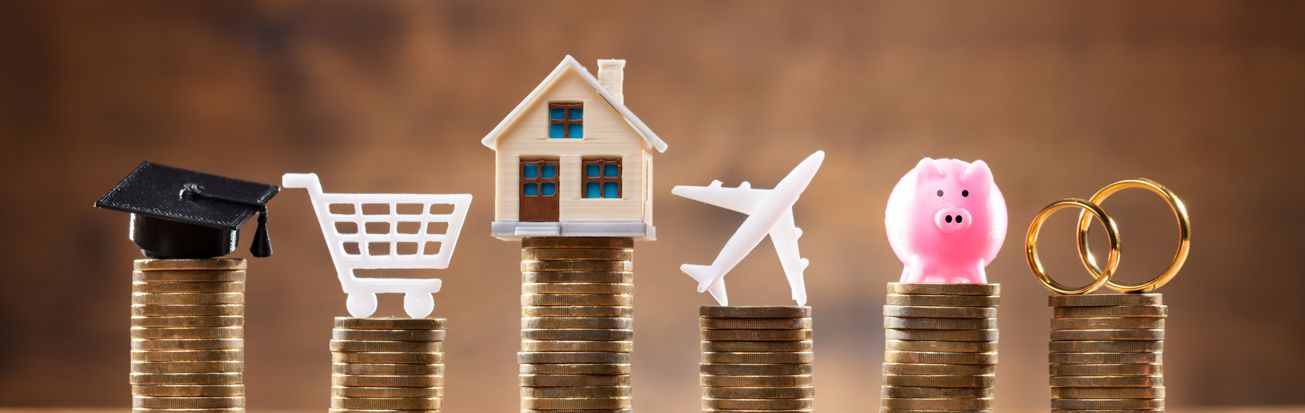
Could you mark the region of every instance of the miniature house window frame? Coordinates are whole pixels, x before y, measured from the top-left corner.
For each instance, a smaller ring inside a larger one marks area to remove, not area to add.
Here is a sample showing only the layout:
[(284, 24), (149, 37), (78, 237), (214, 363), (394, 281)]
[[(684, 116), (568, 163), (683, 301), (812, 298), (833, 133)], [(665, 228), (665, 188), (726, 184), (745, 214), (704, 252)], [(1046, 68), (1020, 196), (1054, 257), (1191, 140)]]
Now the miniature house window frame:
[(584, 113), (583, 102), (549, 102), (548, 107), (548, 137), (551, 139), (583, 139), (583, 117)]
[(520, 187), (521, 195), (528, 197), (558, 197), (560, 182), (560, 163), (555, 159), (528, 159), (520, 161)]
[(622, 175), (623, 171), (621, 158), (604, 157), (600, 158), (583, 158), (581, 168), (581, 194), (583, 199), (621, 199), (623, 195)]

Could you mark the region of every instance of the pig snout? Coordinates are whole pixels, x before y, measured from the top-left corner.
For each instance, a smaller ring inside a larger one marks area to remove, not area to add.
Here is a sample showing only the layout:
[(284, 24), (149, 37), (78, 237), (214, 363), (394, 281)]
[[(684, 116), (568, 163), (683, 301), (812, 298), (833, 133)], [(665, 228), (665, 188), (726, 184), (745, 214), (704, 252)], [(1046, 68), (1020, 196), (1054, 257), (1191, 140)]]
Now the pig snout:
[(952, 233), (966, 230), (971, 226), (972, 220), (970, 212), (961, 208), (945, 208), (935, 213), (934, 222), (938, 229), (946, 233)]

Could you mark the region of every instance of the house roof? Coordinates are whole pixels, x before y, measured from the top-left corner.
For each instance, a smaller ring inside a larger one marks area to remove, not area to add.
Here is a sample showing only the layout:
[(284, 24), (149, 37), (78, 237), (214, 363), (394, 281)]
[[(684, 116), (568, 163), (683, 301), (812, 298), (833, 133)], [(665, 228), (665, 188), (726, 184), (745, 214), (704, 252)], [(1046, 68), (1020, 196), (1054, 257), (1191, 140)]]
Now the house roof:
[(487, 135), (482, 140), (482, 144), (491, 149), (495, 149), (496, 141), (539, 97), (568, 70), (573, 71), (599, 94), (604, 98), (645, 141), (648, 145), (654, 148), (659, 152), (664, 152), (667, 148), (667, 144), (662, 140), (637, 117), (631, 110), (618, 100), (605, 88), (601, 86), (598, 80), (583, 66), (571, 56), (567, 55), (549, 75), (533, 90)]

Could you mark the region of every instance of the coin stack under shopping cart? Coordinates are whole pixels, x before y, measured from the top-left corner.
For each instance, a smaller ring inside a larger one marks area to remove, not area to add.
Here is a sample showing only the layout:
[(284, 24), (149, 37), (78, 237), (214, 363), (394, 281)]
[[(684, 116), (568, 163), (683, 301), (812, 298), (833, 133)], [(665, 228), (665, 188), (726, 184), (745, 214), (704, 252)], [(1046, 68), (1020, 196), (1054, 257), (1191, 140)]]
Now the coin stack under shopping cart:
[(810, 307), (732, 307), (702, 306), (700, 310), (701, 344), (702, 358), (700, 368), (703, 397), (702, 408), (704, 412), (743, 412), (764, 411), (813, 412), (814, 390), (812, 382), (813, 349)]
[(1162, 358), (1165, 319), (1168, 310), (1158, 293), (1143, 294), (1063, 295), (1050, 297), (1049, 302), (1054, 314), (1051, 322), (1050, 367), (1052, 394), (1051, 408), (1056, 411), (1164, 411), (1165, 390), (1163, 383)]
[(332, 356), (332, 383), (331, 412), (346, 412), (362, 410), (407, 410), (440, 411), (443, 399), (445, 319), (362, 318), (336, 317), (330, 345)]
[(246, 262), (241, 259), (173, 259), (165, 260), (144, 259), (135, 261), (132, 286), (131, 325), (131, 381), (134, 412), (203, 409), (214, 411), (244, 411), (245, 403), (243, 341), (245, 276)]
[(520, 367), (521, 407), (523, 412), (560, 410), (595, 412), (631, 412), (630, 362), (629, 357), (632, 350), (633, 276), (632, 270), (633, 240), (629, 238), (559, 238), (527, 238), (522, 241), (522, 347), (518, 356)]
[(889, 283), (884, 315), (886, 343), (883, 369), (882, 412), (927, 411), (991, 411), (997, 359), (998, 332), (996, 320), (1000, 289), (998, 284), (919, 284)]

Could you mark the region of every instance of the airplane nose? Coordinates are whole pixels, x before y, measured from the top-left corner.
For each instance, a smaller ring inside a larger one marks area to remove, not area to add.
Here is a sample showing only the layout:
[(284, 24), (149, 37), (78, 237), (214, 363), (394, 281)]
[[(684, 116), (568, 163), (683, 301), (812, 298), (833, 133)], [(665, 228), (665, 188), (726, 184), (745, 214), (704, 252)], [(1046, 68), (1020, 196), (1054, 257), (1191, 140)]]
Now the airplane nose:
[(939, 229), (945, 233), (952, 233), (968, 229), (972, 223), (971, 215), (967, 210), (960, 208), (946, 208), (938, 211), (935, 215), (935, 224)]

